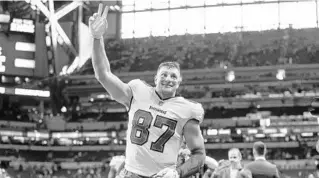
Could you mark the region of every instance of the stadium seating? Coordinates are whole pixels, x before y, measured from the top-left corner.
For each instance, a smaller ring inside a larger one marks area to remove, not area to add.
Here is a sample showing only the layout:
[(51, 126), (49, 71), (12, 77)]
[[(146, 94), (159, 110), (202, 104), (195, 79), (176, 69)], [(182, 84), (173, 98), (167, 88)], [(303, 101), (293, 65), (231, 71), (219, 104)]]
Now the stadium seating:
[[(198, 69), (213, 68), (236, 67), (261, 66), (292, 64), (306, 64), (317, 63), (318, 51), (318, 46), (317, 41), (319, 38), (318, 33), (318, 29), (286, 29), (282, 30), (274, 30), (259, 32), (246, 32), (218, 34), (191, 35), (164, 37), (151, 37), (139, 39), (111, 40), (106, 42), (105, 48), (108, 56), (111, 62), (111, 67), (114, 71), (121, 72), (152, 71), (156, 70), (159, 63), (163, 61), (178, 61), (183, 69)], [(89, 61), (84, 70), (84, 74), (93, 74), (91, 63)]]

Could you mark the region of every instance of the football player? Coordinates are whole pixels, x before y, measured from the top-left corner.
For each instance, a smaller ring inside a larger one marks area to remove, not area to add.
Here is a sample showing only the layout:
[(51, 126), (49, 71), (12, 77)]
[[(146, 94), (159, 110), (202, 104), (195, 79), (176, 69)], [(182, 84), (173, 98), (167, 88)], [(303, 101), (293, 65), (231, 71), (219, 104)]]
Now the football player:
[[(311, 105), (309, 111), (311, 114), (311, 116), (316, 117), (318, 120), (319, 122), (319, 97), (317, 97), (313, 99), (311, 103)], [(316, 149), (319, 154), (319, 139), (316, 144)]]
[[(148, 177), (152, 176), (161, 177), (188, 177), (199, 171), (204, 163), (205, 159), (205, 155), (204, 142), (199, 125), (203, 121), (204, 111), (201, 104), (176, 95), (176, 91), (182, 82), (182, 78), (179, 64), (175, 62), (165, 62), (159, 65), (157, 72), (154, 78), (155, 88), (149, 85), (139, 79), (135, 79), (127, 83), (122, 82), (117, 76), (112, 73), (109, 61), (106, 55), (103, 37), (108, 25), (107, 21), (108, 7), (102, 10), (104, 5), (100, 4), (97, 12), (89, 20), (89, 27), (93, 41), (92, 62), (96, 78), (104, 87), (114, 100), (124, 105), (129, 111), (126, 152), (125, 168), (120, 173), (119, 177), (135, 177), (133, 176)], [(176, 163), (178, 154), (183, 138), (185, 138), (186, 143), (192, 154), (188, 160), (181, 166), (177, 168)]]

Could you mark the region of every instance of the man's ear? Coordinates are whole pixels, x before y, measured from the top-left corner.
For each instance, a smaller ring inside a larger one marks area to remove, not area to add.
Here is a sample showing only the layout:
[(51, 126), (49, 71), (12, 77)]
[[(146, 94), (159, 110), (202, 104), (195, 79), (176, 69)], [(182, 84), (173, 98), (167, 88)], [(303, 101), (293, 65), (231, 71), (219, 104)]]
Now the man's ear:
[(154, 78), (154, 83), (156, 87), (157, 81), (157, 75), (155, 75)]
[(179, 84), (181, 83), (183, 79), (181, 75), (180, 79)]

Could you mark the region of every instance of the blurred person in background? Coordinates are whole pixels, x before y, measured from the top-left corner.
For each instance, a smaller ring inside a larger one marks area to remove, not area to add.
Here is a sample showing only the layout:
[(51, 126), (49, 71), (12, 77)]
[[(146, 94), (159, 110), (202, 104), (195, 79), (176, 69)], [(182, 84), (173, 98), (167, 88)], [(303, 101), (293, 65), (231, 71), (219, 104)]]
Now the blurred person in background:
[[(319, 97), (317, 97), (312, 100), (309, 112), (310, 112), (312, 116), (317, 117), (317, 118), (319, 122)], [(316, 150), (319, 154), (319, 139), (316, 144)]]
[[(319, 156), (317, 155), (313, 157), (315, 160), (315, 162), (316, 170), (309, 174), (308, 178), (319, 178)], [(317, 145), (319, 142), (318, 140)]]
[(309, 174), (308, 178), (319, 178), (319, 170), (318, 169), (313, 172), (314, 173)]
[(279, 172), (276, 166), (276, 165), (273, 164), (267, 161), (265, 157), (267, 152), (267, 150), (266, 146), (263, 142), (259, 141), (260, 142), (255, 142), (253, 146), (253, 153), (255, 161), (252, 162), (246, 165), (245, 166), (241, 173), (243, 176), (248, 174), (250, 175), (251, 174), (253, 178), (280, 178)]
[(319, 97), (316, 97), (312, 100), (309, 111), (310, 112), (312, 116), (319, 118)]
[(241, 163), (242, 157), (240, 150), (237, 148), (233, 148), (228, 151), (228, 160), (222, 160), (219, 162), (219, 166), (216, 169), (213, 174), (213, 178), (238, 178), (239, 174), (240, 170), (241, 172), (242, 167)]
[[(131, 177), (148, 177), (152, 176), (159, 177), (188, 177), (199, 172), (204, 163), (206, 154), (205, 152), (204, 141), (199, 125), (202, 121), (204, 116), (204, 110), (201, 104), (185, 99), (184, 97), (176, 96), (176, 92), (182, 80), (182, 78), (179, 64), (175, 62), (165, 62), (160, 64), (156, 75), (154, 78), (155, 88), (138, 79), (133, 80), (128, 83), (123, 82), (111, 72), (110, 63), (106, 55), (103, 36), (108, 27), (107, 22), (108, 6), (103, 10), (103, 5), (100, 4), (97, 12), (89, 20), (89, 27), (93, 42), (92, 62), (96, 78), (103, 86), (114, 100), (124, 105), (129, 112), (125, 167), (118, 176), (122, 178)], [(183, 138), (185, 138), (186, 143), (192, 154), (188, 160), (177, 169), (176, 162)]]

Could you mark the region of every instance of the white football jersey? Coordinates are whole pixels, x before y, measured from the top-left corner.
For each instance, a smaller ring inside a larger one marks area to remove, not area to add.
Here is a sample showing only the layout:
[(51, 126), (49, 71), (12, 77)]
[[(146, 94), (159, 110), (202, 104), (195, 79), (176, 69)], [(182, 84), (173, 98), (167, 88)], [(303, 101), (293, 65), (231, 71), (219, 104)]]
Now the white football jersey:
[(188, 100), (182, 97), (174, 97), (162, 100), (153, 87), (140, 80), (136, 79), (128, 82), (133, 94), (129, 110), (129, 117), (127, 135), (126, 155), (125, 168), (129, 171), (144, 176), (152, 176), (164, 168), (176, 166), (177, 157), (183, 140), (183, 128), (189, 119), (195, 119), (202, 123), (204, 112), (202, 105), (199, 103)]

